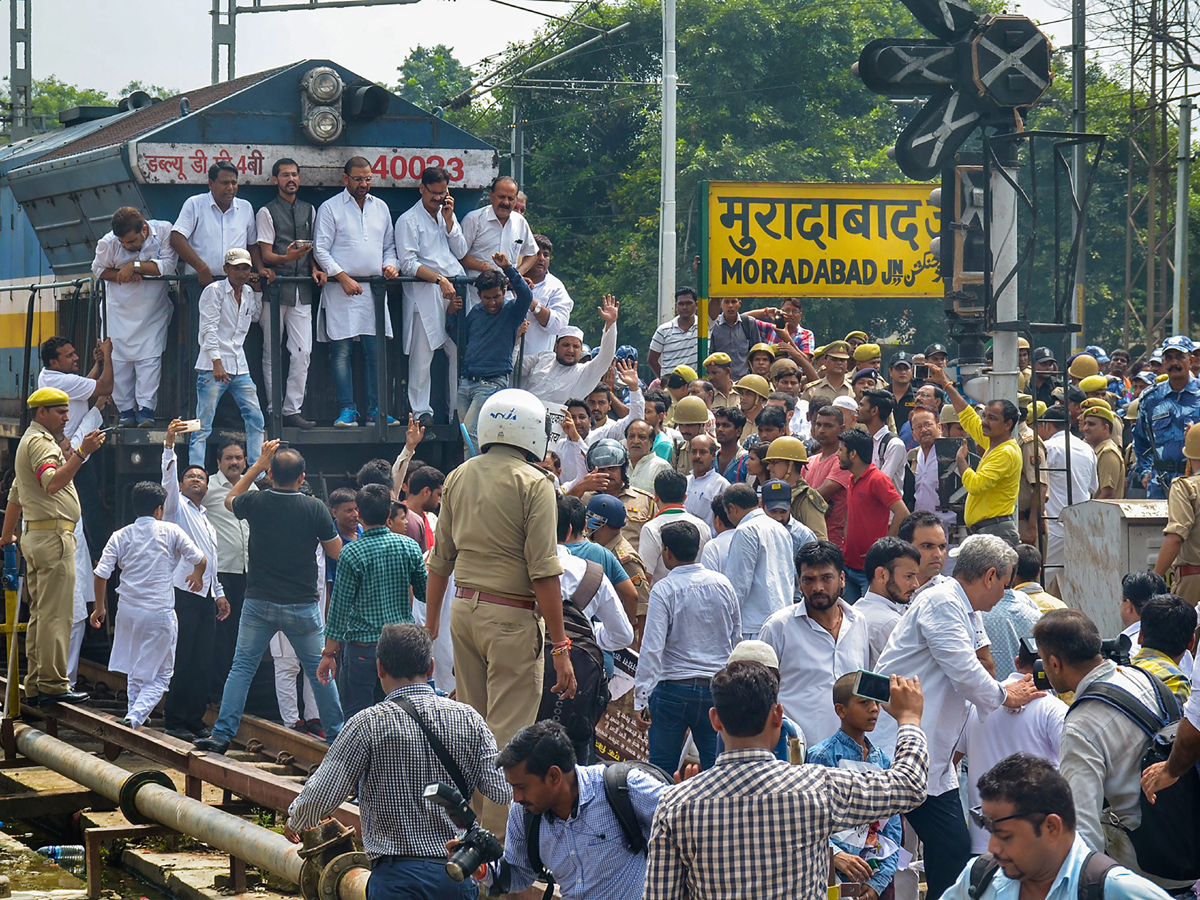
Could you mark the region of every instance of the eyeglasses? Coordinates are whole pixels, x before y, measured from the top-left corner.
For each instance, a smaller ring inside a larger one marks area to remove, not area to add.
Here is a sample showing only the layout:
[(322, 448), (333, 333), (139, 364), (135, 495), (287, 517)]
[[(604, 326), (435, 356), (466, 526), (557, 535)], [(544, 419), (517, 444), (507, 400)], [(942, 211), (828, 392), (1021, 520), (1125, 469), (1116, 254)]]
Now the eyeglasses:
[(991, 834), (995, 834), (995, 828), (998, 824), (1006, 821), (1040, 815), (1044, 817), (1047, 813), (1040, 811), (1030, 811), (993, 819), (983, 814), (981, 806), (970, 809), (970, 818), (975, 826)]

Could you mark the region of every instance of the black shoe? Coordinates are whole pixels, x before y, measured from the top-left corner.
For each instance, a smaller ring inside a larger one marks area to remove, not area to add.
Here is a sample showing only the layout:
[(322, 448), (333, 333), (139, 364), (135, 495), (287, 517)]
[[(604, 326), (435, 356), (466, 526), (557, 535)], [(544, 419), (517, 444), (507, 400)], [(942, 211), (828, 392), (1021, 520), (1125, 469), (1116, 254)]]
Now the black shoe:
[(203, 726), (191, 732), (194, 738), (206, 739), (211, 737), (211, 730)]
[(212, 737), (196, 739), (193, 743), (195, 748), (202, 751), (211, 752), (222, 755), (229, 749), (229, 741), (222, 740)]
[(163, 732), (169, 736), (188, 743), (193, 743), (199, 736), (185, 729), (166, 728)]
[(429, 428), (433, 423), (433, 416), (429, 413), (425, 413), (420, 416), (417, 423), (423, 428)]
[(68, 691), (58, 694), (47, 694), (43, 693), (39, 694), (37, 706), (44, 707), (64, 702), (68, 703), (79, 704), (86, 703), (89, 699), (90, 695), (84, 692), (72, 691)]
[(303, 417), (300, 413), (285, 415), (282, 418), (282, 423), (286, 426), (299, 428), (305, 430), (311, 429), (315, 427), (316, 423)]

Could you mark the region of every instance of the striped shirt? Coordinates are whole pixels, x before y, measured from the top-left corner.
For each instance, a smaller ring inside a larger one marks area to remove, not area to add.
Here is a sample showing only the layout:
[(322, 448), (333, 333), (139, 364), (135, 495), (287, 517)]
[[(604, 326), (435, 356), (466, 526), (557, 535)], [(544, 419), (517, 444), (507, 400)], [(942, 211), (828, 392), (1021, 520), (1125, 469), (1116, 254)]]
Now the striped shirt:
[(669, 321), (658, 326), (653, 334), (650, 344), (650, 350), (659, 352), (660, 358), (660, 369), (664, 377), (679, 365), (684, 364), (695, 367), (697, 363), (698, 353), (698, 320), (694, 321), (690, 329), (685, 331), (680, 328), (678, 315)]
[(899, 727), (895, 761), (888, 771), (859, 772), (808, 765), (792, 767), (765, 749), (729, 750), (718, 756), (715, 767), (664, 792), (654, 817), (644, 900), (712, 900), (734, 896), (752, 898), (824, 898), (830, 870), (829, 841), (833, 833), (909, 811), (924, 801), (928, 760), (924, 733), (918, 725), (906, 724)]

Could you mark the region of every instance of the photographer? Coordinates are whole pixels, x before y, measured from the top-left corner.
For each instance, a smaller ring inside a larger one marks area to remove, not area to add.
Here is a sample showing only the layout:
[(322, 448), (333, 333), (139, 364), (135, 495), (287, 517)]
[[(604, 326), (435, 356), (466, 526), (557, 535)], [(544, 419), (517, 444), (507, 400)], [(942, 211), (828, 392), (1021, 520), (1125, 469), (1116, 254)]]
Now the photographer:
[(1080, 610), (1066, 609), (1049, 612), (1036, 624), (1033, 635), (1051, 685), (1058, 693), (1075, 692), (1075, 700), (1066, 717), (1061, 744), (1060, 770), (1070, 785), (1075, 800), (1079, 835), (1091, 849), (1104, 853), (1171, 892), (1191, 884), (1158, 877), (1140, 870), (1129, 834), (1142, 824), (1140, 800), (1141, 761), (1152, 739), (1124, 711), (1099, 698), (1085, 696), (1092, 685), (1109, 683), (1129, 693), (1153, 716), (1161, 717), (1163, 711), (1152, 674), (1136, 668), (1121, 666), (1101, 656), (1102, 642), (1097, 626)]
[[(511, 802), (511, 792), (495, 768), (496, 742), (482, 717), (469, 706), (436, 695), (428, 683), (434, 669), (431, 637), (422, 626), (408, 623), (384, 625), (376, 650), (377, 671), (388, 700), (363, 710), (348, 721), (319, 767), (291, 806), (285, 836), (298, 843), (300, 832), (314, 827), (356, 790), (359, 798), (363, 846), (372, 863), (369, 892), (373, 900), (474, 900), (479, 893), (471, 881), (453, 882), (445, 872), (445, 845), (459, 834), (446, 815), (422, 798), (426, 786), (438, 782), (453, 783), (468, 800), (476, 789), (498, 805)], [(448, 767), (424, 731), (429, 728), (452, 758)]]
[[(638, 900), (642, 897), (646, 870), (646, 852), (629, 849), (620, 819), (609, 802), (604, 783), (607, 765), (577, 766), (571, 741), (562, 725), (545, 719), (520, 730), (495, 759), (513, 793), (513, 804), (509, 813), (503, 861), (489, 865), (482, 880), (489, 885), (489, 896), (519, 892), (531, 886), (542, 874), (533, 868), (528, 840), (533, 818), (538, 818), (536, 855), (559, 886), (562, 900), (603, 897), (607, 900)], [(628, 772), (628, 795), (644, 847), (649, 839), (651, 822), (666, 784), (633, 767)], [(446, 848), (452, 851), (458, 846), (454, 841)]]

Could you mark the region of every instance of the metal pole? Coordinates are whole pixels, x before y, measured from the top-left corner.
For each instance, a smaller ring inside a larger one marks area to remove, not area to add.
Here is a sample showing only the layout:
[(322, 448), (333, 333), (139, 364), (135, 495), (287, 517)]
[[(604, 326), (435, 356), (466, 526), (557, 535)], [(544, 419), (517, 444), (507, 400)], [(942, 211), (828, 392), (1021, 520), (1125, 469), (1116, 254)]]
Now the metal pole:
[[(212, 33), (211, 84), (217, 84), (224, 80), (231, 80), (235, 77), (236, 17), (237, 11), (237, 0), (212, 0)], [(222, 47), (227, 51), (224, 79), (222, 79), (221, 65)]]
[[(1073, 0), (1072, 95), (1072, 128), (1076, 134), (1086, 133), (1086, 19), (1085, 0)], [(1082, 329), (1071, 337), (1074, 351), (1082, 350), (1086, 345), (1085, 309), (1086, 256), (1085, 229), (1086, 223), (1073, 212), (1076, 230), (1081, 234), (1074, 276), (1075, 317)], [(1073, 194), (1077, 200), (1082, 197), (1086, 186), (1086, 146), (1078, 142), (1073, 149)]]
[(14, 142), (32, 136), (32, 83), (30, 63), (31, 41), (31, 12), (32, 0), (10, 0), (10, 64), (9, 97), (11, 104), (10, 140)]
[[(1017, 267), (1017, 192), (1005, 175), (1015, 183), (1019, 171), (1009, 167), (1016, 149), (1016, 143), (1007, 141), (998, 144), (998, 153), (1008, 157), (996, 162), (1005, 164), (1004, 170), (998, 165), (989, 171), (990, 219), (989, 228), (992, 262), (992, 284), (1008, 281), (993, 299), (996, 322), (1012, 323), (1018, 320), (1018, 278), (1012, 277)], [(1018, 334), (1012, 330), (999, 330), (994, 334), (992, 375), (990, 382), (992, 399), (1008, 400), (1016, 405), (1019, 385)]]
[[(660, 252), (658, 278), (658, 322), (667, 321), (673, 313), (676, 270), (676, 217), (675, 188), (676, 162), (676, 62), (675, 35), (675, 0), (663, 0), (662, 14), (663, 30), (661, 142)], [(698, 315), (705, 315), (706, 311), (698, 311)]]
[(511, 138), (510, 175), (520, 188), (524, 186), (523, 169), (524, 137), (523, 132), (523, 111), (519, 101), (514, 104), (513, 113), (513, 124)]
[(1175, 250), (1174, 273), (1175, 279), (1173, 301), (1172, 334), (1183, 334), (1187, 332), (1188, 233), (1189, 215), (1189, 177), (1191, 146), (1190, 127), (1192, 108), (1190, 97), (1184, 97), (1180, 102), (1178, 133), (1177, 188), (1175, 227)]

